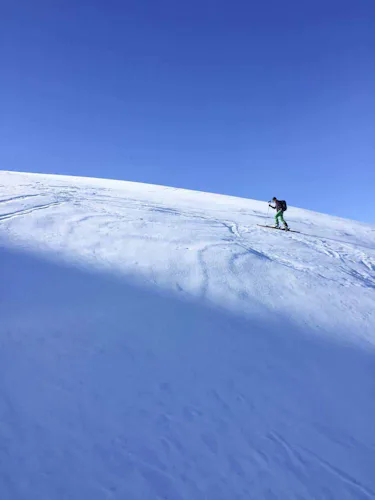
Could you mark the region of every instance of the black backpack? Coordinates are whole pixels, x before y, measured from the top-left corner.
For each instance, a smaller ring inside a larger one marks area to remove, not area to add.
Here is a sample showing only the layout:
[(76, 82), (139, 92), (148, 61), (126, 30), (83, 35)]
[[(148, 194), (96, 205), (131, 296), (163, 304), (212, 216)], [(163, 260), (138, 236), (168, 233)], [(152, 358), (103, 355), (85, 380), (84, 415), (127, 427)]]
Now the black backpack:
[(285, 200), (280, 200), (281, 207), (283, 211), (286, 211), (287, 209), (287, 204)]

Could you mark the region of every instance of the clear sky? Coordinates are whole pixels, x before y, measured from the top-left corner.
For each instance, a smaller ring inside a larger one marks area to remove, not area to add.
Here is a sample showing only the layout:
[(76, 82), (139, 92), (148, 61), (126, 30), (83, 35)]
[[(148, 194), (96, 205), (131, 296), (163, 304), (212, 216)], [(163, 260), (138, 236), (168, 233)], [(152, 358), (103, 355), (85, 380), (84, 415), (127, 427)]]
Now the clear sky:
[(0, 169), (105, 177), (168, 185), (267, 200), (274, 196), (287, 200), (289, 204), (375, 223), (375, 0), (369, 0), (95, 0), (2, 0), (0, 7)]

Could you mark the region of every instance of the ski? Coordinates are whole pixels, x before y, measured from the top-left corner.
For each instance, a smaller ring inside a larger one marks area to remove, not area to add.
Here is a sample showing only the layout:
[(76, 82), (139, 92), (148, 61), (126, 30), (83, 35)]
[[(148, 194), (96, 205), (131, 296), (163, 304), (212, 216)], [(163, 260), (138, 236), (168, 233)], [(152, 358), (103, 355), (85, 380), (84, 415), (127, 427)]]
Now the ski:
[(274, 229), (282, 231), (288, 232), (301, 233), (298, 231), (292, 230), (290, 229), (278, 228), (274, 226), (264, 225), (257, 224), (258, 227), (262, 227), (267, 228)]

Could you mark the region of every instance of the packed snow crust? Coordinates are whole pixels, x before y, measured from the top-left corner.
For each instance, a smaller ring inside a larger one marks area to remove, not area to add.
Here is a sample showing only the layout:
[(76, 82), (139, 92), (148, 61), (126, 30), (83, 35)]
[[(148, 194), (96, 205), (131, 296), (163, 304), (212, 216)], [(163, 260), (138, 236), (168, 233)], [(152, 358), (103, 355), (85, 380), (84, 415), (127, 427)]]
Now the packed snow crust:
[(289, 207), (285, 215), (291, 227), (301, 233), (288, 233), (256, 226), (270, 222), (265, 202), (128, 182), (8, 172), (0, 172), (0, 500), (84, 500), (121, 499), (132, 500), (339, 499), (375, 499), (375, 226)]

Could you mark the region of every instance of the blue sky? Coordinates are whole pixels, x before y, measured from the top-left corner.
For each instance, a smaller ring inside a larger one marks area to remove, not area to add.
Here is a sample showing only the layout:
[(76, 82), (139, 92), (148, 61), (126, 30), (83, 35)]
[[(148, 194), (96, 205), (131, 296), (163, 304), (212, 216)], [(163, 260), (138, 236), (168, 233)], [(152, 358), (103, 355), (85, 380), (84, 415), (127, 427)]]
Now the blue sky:
[(0, 26), (1, 77), (0, 82), (0, 169), (106, 177), (169, 185), (267, 200), (274, 196), (286, 199), (289, 204), (367, 221), (374, 222), (375, 152), (375, 2), (371, 0), (273, 0), (253, 1), (191, 0), (77, 1), (5, 0), (1, 5)]

